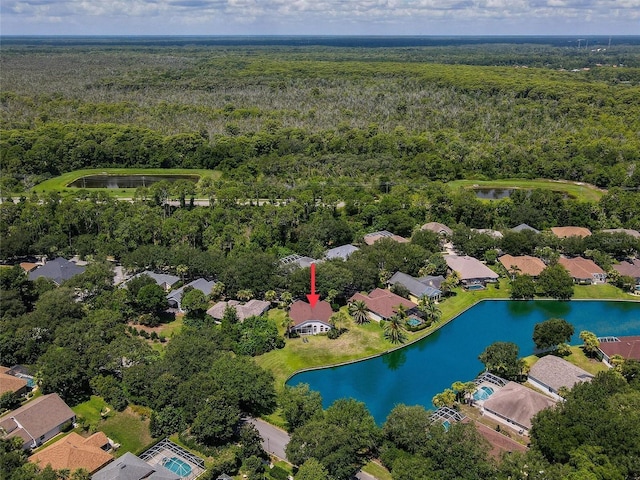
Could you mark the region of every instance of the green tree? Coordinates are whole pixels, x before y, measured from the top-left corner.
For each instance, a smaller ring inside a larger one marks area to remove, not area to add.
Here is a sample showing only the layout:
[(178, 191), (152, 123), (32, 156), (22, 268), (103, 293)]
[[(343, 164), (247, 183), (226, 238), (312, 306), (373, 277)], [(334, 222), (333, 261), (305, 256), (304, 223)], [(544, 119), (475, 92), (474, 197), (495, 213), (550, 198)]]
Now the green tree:
[(574, 327), (570, 323), (563, 319), (551, 318), (534, 326), (533, 339), (536, 349), (541, 350), (556, 349), (561, 344), (569, 342), (574, 332)]
[(525, 365), (524, 360), (519, 359), (519, 348), (515, 343), (509, 342), (495, 342), (490, 345), (480, 354), (479, 359), (485, 366), (488, 371), (503, 378), (511, 380), (518, 379), (524, 369)]
[(350, 303), (348, 309), (349, 313), (357, 324), (361, 325), (369, 322), (368, 309), (365, 302), (360, 300), (357, 300)]
[(191, 428), (191, 432), (199, 442), (205, 445), (212, 446), (225, 444), (234, 438), (235, 430), (241, 415), (239, 408), (222, 395), (209, 398), (199, 411), (194, 420)]
[(43, 356), (38, 360), (38, 376), (40, 379), (40, 387), (43, 394), (58, 393), (64, 401), (73, 406), (87, 399), (90, 393), (88, 371), (83, 358), (74, 350), (62, 347), (51, 346)]
[(328, 473), (326, 469), (319, 461), (312, 457), (304, 462), (300, 467), (295, 475), (295, 480), (326, 480), (328, 477)]
[(168, 308), (168, 303), (165, 290), (154, 282), (145, 285), (139, 289), (136, 298), (136, 305), (140, 313), (150, 313), (154, 315), (157, 315), (164, 311)]
[(536, 285), (533, 279), (530, 275), (525, 274), (523, 275), (517, 275), (512, 279), (510, 283), (511, 291), (510, 295), (511, 299), (518, 300), (529, 300), (534, 298), (536, 291)]
[(431, 424), (430, 414), (423, 406), (409, 406), (401, 404), (395, 406), (393, 410), (389, 413), (383, 427), (383, 432), (384, 438), (392, 442), (395, 446), (411, 453), (416, 453), (421, 450), (428, 437), (428, 430)]
[(580, 332), (579, 337), (583, 342), (583, 349), (587, 356), (592, 358), (598, 355), (599, 351), (599, 342), (597, 336), (592, 332), (584, 330)]
[(401, 344), (406, 342), (407, 338), (403, 328), (404, 320), (399, 313), (397, 313), (392, 316), (385, 322), (384, 329), (384, 337), (393, 344)]
[(550, 297), (562, 300), (570, 299), (574, 293), (573, 280), (565, 268), (559, 264), (550, 265), (541, 272), (537, 281), (537, 293), (542, 296)]
[(186, 313), (187, 317), (194, 319), (201, 319), (205, 316), (208, 305), (207, 299), (204, 293), (198, 289), (192, 288), (186, 290), (183, 294), (181, 301), (181, 307)]
[(437, 394), (432, 398), (432, 404), (438, 408), (443, 407), (452, 407), (456, 400), (456, 393), (451, 389), (446, 389), (442, 392)]
[(429, 324), (436, 322), (441, 318), (442, 314), (440, 309), (434, 300), (423, 295), (418, 302), (418, 308), (420, 312), (424, 315), (427, 322)]

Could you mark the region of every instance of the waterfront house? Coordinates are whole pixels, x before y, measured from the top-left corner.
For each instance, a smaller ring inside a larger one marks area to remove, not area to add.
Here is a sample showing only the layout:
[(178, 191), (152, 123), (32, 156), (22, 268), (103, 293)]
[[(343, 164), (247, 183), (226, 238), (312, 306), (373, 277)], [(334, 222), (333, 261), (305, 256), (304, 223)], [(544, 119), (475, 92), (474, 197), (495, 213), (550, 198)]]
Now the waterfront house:
[(527, 255), (521, 256), (513, 256), (508, 254), (499, 257), (498, 261), (502, 264), (512, 277), (512, 278), (519, 274), (524, 275), (528, 275), (535, 278), (539, 276), (542, 271), (547, 267), (541, 259)]
[(293, 324), (290, 331), (303, 335), (314, 335), (320, 333), (327, 333), (332, 327), (330, 323), (330, 319), (333, 314), (331, 306), (327, 301), (318, 301), (314, 307), (305, 301), (298, 300), (292, 304), (289, 311), (289, 315)]
[(417, 278), (401, 272), (397, 272), (388, 280), (387, 285), (392, 286), (398, 284), (403, 286), (410, 292), (410, 300), (416, 303), (423, 297), (433, 300), (439, 300), (442, 294), (442, 291), (434, 286), (434, 282), (438, 282), (438, 277), (430, 277)]
[(583, 284), (591, 284), (604, 283), (606, 280), (606, 273), (596, 264), (592, 260), (581, 257), (569, 258), (561, 257), (557, 262), (567, 270), (576, 283)]
[(531, 420), (533, 416), (544, 409), (554, 406), (556, 402), (554, 399), (514, 382), (510, 381), (503, 387), (499, 389), (486, 400), (481, 407), (483, 411), (500, 419), (517, 430), (529, 431), (532, 425)]
[(464, 286), (475, 285), (484, 285), (489, 282), (496, 282), (500, 276), (478, 260), (469, 256), (445, 255), (444, 258), (450, 270), (457, 272), (461, 282)]
[(560, 399), (559, 392), (561, 388), (571, 389), (575, 384), (593, 380), (593, 375), (563, 359), (553, 355), (548, 355), (539, 359), (530, 369), (528, 376), (528, 380), (532, 385), (541, 390), (549, 393), (553, 398)]
[(611, 363), (611, 356), (618, 355), (625, 359), (631, 359), (640, 361), (640, 336), (624, 336), (622, 337), (607, 337), (600, 339), (599, 349), (603, 357), (603, 360), (609, 364)]
[(398, 313), (399, 307), (403, 307), (408, 315), (412, 314), (417, 314), (417, 305), (413, 302), (387, 290), (377, 288), (367, 295), (360, 293), (354, 294), (348, 302), (363, 301), (367, 307), (369, 317), (374, 321), (386, 320), (394, 315)]

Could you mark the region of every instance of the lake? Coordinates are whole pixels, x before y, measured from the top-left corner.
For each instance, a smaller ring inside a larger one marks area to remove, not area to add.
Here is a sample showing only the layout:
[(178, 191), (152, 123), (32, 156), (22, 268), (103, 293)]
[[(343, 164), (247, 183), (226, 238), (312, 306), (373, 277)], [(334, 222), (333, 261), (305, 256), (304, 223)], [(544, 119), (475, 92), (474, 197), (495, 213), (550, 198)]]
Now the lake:
[(114, 189), (148, 187), (154, 183), (164, 180), (170, 182), (174, 182), (178, 180), (185, 180), (197, 183), (200, 177), (196, 175), (135, 175), (125, 174), (121, 175), (97, 174), (82, 177), (67, 185), (67, 187), (86, 188), (107, 188)]
[(579, 333), (583, 330), (591, 331), (600, 337), (611, 335), (640, 335), (640, 302), (576, 301), (565, 302), (551, 301), (483, 301), (465, 312), (433, 334), (409, 346), (382, 356), (352, 364), (300, 373), (292, 377), (286, 384), (308, 383), (311, 389), (321, 392), (325, 409), (338, 398), (354, 398), (365, 403), (378, 424), (382, 424), (395, 404), (420, 405), (432, 410), (431, 398), (458, 380), (467, 381), (474, 379), (484, 368), (477, 356), (488, 346), (495, 341), (507, 341), (515, 343), (520, 347), (520, 356), (528, 356), (534, 352), (532, 337), (534, 325), (550, 318), (563, 318), (574, 326), (575, 332), (570, 344), (580, 344)]

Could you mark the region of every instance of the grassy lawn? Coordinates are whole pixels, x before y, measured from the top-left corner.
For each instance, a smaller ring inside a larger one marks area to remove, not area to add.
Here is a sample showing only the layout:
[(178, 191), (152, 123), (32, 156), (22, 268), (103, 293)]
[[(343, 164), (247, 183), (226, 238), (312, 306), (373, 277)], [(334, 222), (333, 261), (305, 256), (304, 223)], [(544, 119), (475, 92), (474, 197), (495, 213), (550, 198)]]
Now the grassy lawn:
[(532, 189), (539, 189), (565, 192), (570, 196), (579, 200), (594, 202), (599, 200), (605, 192), (597, 187), (579, 182), (558, 181), (538, 179), (534, 180), (520, 179), (506, 179), (502, 180), (459, 180), (448, 182), (448, 185), (455, 189), (460, 187), (469, 188), (476, 186), (486, 188), (509, 188)]
[[(78, 188), (69, 188), (67, 185), (84, 176), (105, 173), (114, 175), (117, 174), (140, 175), (196, 175), (202, 177), (207, 176), (211, 176), (217, 179), (221, 177), (221, 172), (217, 171), (200, 169), (155, 169), (133, 168), (102, 168), (100, 169), (84, 169), (66, 173), (62, 175), (45, 181), (33, 187), (32, 191), (39, 193), (55, 191), (64, 192), (76, 192), (82, 190)], [(98, 189), (90, 189), (90, 191), (101, 192), (106, 192), (114, 196), (127, 198), (133, 196), (135, 189), (115, 189), (102, 188)]]
[[(594, 375), (599, 372), (608, 370), (608, 367), (604, 363), (597, 359), (593, 359), (586, 356), (581, 346), (571, 346), (571, 354), (563, 358), (569, 362)], [(530, 367), (538, 361), (540, 357), (536, 355), (533, 355), (523, 358), (529, 367)]]
[(379, 480), (392, 480), (392, 477), (389, 471), (379, 463), (375, 461), (370, 461), (361, 469), (365, 472), (368, 473), (374, 477)]
[(599, 300), (603, 299), (622, 300), (634, 300), (638, 301), (638, 297), (624, 291), (610, 284), (599, 284), (595, 285), (576, 285), (574, 288), (574, 294), (573, 299), (594, 299)]
[(109, 405), (100, 397), (96, 396), (92, 396), (90, 400), (78, 405), (72, 409), (78, 416), (82, 417), (96, 430), (102, 431), (110, 438), (122, 446), (114, 453), (119, 456), (129, 451), (138, 454), (148, 445), (153, 441), (149, 431), (149, 422), (148, 418), (143, 418), (130, 407), (122, 412), (110, 411), (104, 420), (101, 416), (101, 412)]

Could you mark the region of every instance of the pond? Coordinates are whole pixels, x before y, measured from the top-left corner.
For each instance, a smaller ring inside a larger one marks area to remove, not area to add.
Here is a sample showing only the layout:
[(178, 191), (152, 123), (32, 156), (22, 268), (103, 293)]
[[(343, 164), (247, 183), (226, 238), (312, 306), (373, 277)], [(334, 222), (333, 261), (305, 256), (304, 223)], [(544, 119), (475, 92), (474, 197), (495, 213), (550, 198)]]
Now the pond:
[(510, 197), (511, 193), (516, 189), (513, 188), (473, 188), (474, 192), (477, 198), (484, 199), (495, 200)]
[(199, 176), (195, 175), (137, 175), (125, 174), (121, 175), (97, 174), (81, 177), (66, 186), (68, 187), (83, 188), (103, 188), (118, 189), (129, 188), (148, 187), (154, 183), (164, 180), (170, 182), (174, 182), (178, 180), (186, 180), (195, 183), (199, 181)]
[(409, 346), (382, 356), (343, 366), (303, 372), (292, 377), (286, 384), (306, 383), (322, 395), (325, 409), (338, 398), (354, 398), (365, 403), (377, 422), (381, 425), (396, 404), (421, 405), (432, 410), (431, 398), (456, 382), (473, 380), (484, 368), (477, 356), (490, 344), (497, 341), (509, 341), (519, 345), (521, 357), (533, 354), (534, 345), (532, 339), (534, 325), (550, 318), (563, 318), (572, 324), (576, 331), (570, 343), (580, 345), (579, 332), (587, 329), (600, 337), (610, 335), (640, 335), (640, 302), (574, 301), (568, 302), (546, 301), (484, 301), (468, 310), (433, 334)]

